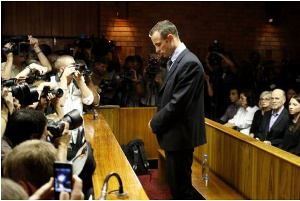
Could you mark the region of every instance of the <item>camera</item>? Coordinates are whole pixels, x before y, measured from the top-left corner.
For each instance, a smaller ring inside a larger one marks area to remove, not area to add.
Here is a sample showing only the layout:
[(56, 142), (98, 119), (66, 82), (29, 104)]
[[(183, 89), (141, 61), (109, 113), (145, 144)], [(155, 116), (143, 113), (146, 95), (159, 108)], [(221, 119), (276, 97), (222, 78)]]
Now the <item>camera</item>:
[(51, 80), (51, 74), (40, 75), (40, 72), (38, 71), (37, 70), (34, 74), (34, 76), (28, 77), (25, 79), (25, 82), (29, 84), (33, 84), (34, 82), (42, 80), (46, 82), (50, 82)]
[(153, 79), (155, 78), (155, 75), (159, 73), (160, 71), (161, 73), (161, 67), (166, 67), (167, 59), (168, 58), (163, 58), (159, 59), (155, 58), (149, 58), (148, 63), (148, 68), (146, 70), (146, 74), (148, 78)]
[(11, 79), (2, 80), (2, 81), (1, 85), (5, 87), (10, 87), (16, 84), (17, 79), (15, 78), (9, 78)]
[(52, 90), (51, 91), (50, 87), (46, 86), (48, 87), (44, 87), (43, 92), (44, 95), (48, 95), (46, 94), (50, 93), (54, 95), (58, 98), (62, 97), (64, 93), (62, 89), (60, 88)]
[(214, 44), (209, 46), (208, 48), (208, 52), (210, 52), (210, 53), (208, 57), (208, 61), (210, 66), (215, 67), (220, 67), (222, 62), (222, 58), (217, 54), (215, 52), (219, 53), (224, 54), (224, 52), (225, 52), (223, 48), (219, 46), (219, 44), (217, 40), (214, 40)]
[(89, 76), (93, 73), (92, 72), (86, 65), (75, 64), (75, 70), (79, 71), (81, 73), (85, 76)]
[(37, 87), (31, 87), (31, 89), (27, 83), (21, 83), (23, 84), (15, 85), (10, 87), (9, 90), (12, 94), (13, 96), (19, 100), (20, 104), (29, 105), (30, 105), (33, 103), (38, 101), (39, 95), (37, 91)]
[(48, 132), (49, 130), (53, 136), (53, 139), (57, 138), (62, 136), (62, 133), (64, 129), (64, 124), (61, 122), (63, 121), (68, 123), (69, 125), (69, 130), (72, 130), (77, 128), (81, 126), (83, 122), (83, 119), (81, 115), (80, 114), (79, 110), (75, 109), (69, 112), (70, 113), (65, 114), (63, 118), (57, 122), (55, 122), (52, 120), (48, 120), (47, 128)]
[(3, 44), (10, 43), (14, 44), (13, 45), (11, 49), (7, 48), (8, 47), (3, 47), (2, 50), (4, 54), (7, 54), (11, 52), (15, 55), (22, 54), (27, 54), (31, 52), (31, 47), (29, 42), (28, 41), (28, 37), (26, 36), (14, 36), (16, 37), (11, 37), (3, 40)]
[(100, 85), (100, 87), (102, 91), (102, 92), (106, 93), (104, 92), (109, 92), (114, 90), (113, 84), (111, 79), (102, 79)]

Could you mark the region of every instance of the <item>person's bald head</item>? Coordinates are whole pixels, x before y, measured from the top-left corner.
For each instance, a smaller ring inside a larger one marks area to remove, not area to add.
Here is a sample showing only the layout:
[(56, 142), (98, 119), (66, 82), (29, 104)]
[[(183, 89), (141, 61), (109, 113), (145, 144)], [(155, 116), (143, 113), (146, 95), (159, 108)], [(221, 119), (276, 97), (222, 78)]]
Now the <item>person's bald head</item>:
[(284, 104), (286, 100), (285, 92), (281, 89), (274, 89), (272, 92), (272, 97), (271, 95), (272, 101), (272, 109), (276, 111), (277, 113), (283, 106), (284, 108)]

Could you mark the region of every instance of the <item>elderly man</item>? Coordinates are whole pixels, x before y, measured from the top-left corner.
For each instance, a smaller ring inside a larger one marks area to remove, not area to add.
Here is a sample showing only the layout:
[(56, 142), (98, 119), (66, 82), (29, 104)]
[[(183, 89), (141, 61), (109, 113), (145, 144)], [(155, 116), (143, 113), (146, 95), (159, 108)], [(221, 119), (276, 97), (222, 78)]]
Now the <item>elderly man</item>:
[(256, 134), (255, 138), (266, 143), (277, 147), (278, 145), (282, 143), (285, 130), (286, 130), (288, 121), (289, 119), (289, 114), (288, 109), (284, 108), (284, 104), (286, 100), (285, 92), (280, 89), (276, 89), (272, 91), (272, 97), (271, 95), (272, 103), (272, 110), (266, 112), (264, 116), (261, 124), (257, 134)]

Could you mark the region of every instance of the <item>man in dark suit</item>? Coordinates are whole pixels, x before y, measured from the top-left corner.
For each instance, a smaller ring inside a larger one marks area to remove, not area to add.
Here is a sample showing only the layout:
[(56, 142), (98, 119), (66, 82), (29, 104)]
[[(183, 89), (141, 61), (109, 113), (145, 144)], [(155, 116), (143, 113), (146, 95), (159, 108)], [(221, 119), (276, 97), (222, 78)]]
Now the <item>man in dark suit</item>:
[(278, 145), (282, 143), (284, 134), (287, 127), (288, 122), (289, 118), (289, 114), (288, 109), (284, 108), (284, 104), (286, 100), (285, 93), (282, 89), (276, 89), (272, 91), (272, 97), (271, 95), (272, 103), (272, 110), (266, 112), (264, 116), (261, 124), (257, 134), (256, 134), (255, 138), (268, 144), (278, 147)]
[(152, 132), (156, 134), (158, 142), (161, 148), (165, 150), (168, 177), (168, 181), (173, 199), (195, 199), (195, 193), (192, 186), (191, 175), (191, 168), (193, 160), (193, 156), (194, 148), (206, 143), (206, 138), (204, 116), (204, 73), (203, 66), (195, 55), (188, 50), (184, 44), (180, 41), (176, 25), (166, 20), (157, 23), (151, 30), (149, 34), (157, 53), (164, 57), (169, 57), (169, 61), (167, 67), (167, 74), (158, 94), (159, 98), (157, 112), (149, 123), (149, 127)]

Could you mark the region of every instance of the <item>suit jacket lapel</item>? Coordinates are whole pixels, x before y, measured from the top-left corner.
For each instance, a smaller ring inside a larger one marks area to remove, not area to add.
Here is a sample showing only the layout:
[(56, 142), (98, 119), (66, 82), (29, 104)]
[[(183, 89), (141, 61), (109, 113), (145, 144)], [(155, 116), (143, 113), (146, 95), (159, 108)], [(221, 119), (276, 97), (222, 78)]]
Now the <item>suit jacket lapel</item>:
[(163, 83), (162, 87), (161, 87), (159, 92), (163, 91), (168, 80), (171, 74), (173, 74), (175, 70), (176, 69), (179, 62), (183, 57), (183, 56), (189, 52), (191, 52), (187, 49), (186, 49), (183, 51), (182, 52), (173, 63), (173, 64), (170, 71), (168, 71), (165, 79)]
[(274, 123), (272, 127), (270, 131), (272, 130), (272, 128), (273, 128), (279, 124), (283, 119), (286, 112), (286, 109), (283, 109), (283, 110)]

